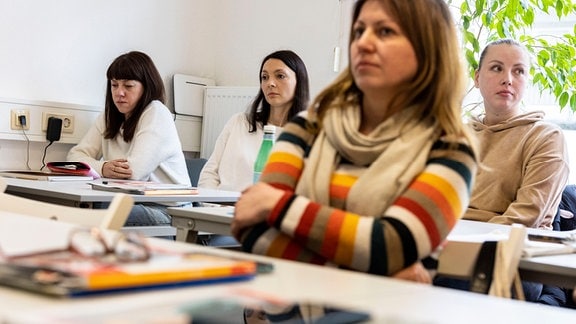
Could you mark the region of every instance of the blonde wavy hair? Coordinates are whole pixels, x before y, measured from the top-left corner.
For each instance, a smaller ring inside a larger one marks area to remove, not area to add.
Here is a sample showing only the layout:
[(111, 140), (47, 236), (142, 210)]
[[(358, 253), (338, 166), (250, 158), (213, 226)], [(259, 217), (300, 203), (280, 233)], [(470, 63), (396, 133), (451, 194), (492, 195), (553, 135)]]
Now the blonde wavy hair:
[[(472, 143), (473, 142), (462, 119), (462, 101), (465, 93), (466, 79), (466, 74), (457, 35), (456, 28), (447, 4), (442, 0), (358, 0), (354, 5), (348, 52), (353, 41), (352, 30), (364, 4), (369, 1), (379, 1), (390, 16), (395, 17), (397, 22), (411, 43), (417, 56), (418, 66), (418, 72), (409, 85), (394, 97), (392, 101), (394, 105), (405, 107), (417, 105), (415, 118), (426, 118), (431, 116), (437, 125), (445, 135), (464, 136)], [(349, 59), (348, 67), (326, 88), (317, 95), (310, 107), (311, 112), (318, 114), (318, 121), (320, 125), (327, 110), (351, 104), (361, 103), (363, 94), (356, 84), (353, 78)]]

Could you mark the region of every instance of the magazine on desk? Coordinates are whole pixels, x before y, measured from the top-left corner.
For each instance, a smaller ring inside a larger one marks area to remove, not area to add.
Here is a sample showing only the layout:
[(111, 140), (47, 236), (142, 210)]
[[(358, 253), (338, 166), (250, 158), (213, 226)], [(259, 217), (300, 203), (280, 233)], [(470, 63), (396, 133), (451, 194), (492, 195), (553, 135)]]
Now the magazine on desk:
[(179, 184), (174, 184), (160, 183), (147, 181), (125, 180), (102, 180), (104, 181), (91, 182), (92, 189), (97, 190), (115, 192), (120, 192), (129, 194), (146, 195), (197, 195), (198, 191), (197, 188)]
[(62, 297), (74, 297), (130, 290), (140, 290), (164, 288), (233, 281), (246, 280), (253, 278), (257, 272), (256, 263), (252, 261), (237, 259), (197, 252), (191, 253), (173, 253), (158, 251), (152, 252), (150, 258), (144, 261), (121, 262), (103, 258), (85, 256), (69, 250), (60, 251), (21, 256), (0, 260), (0, 284), (47, 295)]
[(533, 229), (528, 230), (527, 240), (523, 251), (523, 256), (528, 257), (543, 256), (547, 255), (564, 254), (576, 253), (576, 230), (566, 231), (557, 231)]
[(8, 170), (4, 171), (0, 171), (0, 176), (9, 178), (13, 178), (29, 180), (50, 181), (90, 181), (94, 179), (94, 177), (90, 175), (76, 175), (67, 173), (53, 172), (34, 171), (26, 170)]

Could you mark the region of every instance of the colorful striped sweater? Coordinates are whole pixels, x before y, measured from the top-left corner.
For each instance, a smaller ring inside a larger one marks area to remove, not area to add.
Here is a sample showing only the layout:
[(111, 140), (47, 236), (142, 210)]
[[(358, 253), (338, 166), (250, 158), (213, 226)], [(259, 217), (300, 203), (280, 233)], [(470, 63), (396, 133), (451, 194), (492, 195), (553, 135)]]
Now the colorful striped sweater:
[(269, 215), (266, 223), (262, 223), (244, 232), (241, 241), (245, 251), (253, 253), (317, 264), (326, 264), (359, 271), (383, 275), (390, 275), (430, 255), (446, 237), (457, 221), (463, 214), (468, 204), (473, 180), (477, 166), (475, 157), (470, 147), (461, 141), (453, 144), (443, 138), (438, 139), (431, 149), (425, 168), (382, 215), (363, 216), (345, 211), (347, 193), (366, 167), (343, 162), (333, 174), (329, 191), (331, 206), (321, 205), (294, 193), (315, 136), (306, 126), (306, 119), (298, 117), (285, 126), (276, 144), (260, 180), (286, 192)]

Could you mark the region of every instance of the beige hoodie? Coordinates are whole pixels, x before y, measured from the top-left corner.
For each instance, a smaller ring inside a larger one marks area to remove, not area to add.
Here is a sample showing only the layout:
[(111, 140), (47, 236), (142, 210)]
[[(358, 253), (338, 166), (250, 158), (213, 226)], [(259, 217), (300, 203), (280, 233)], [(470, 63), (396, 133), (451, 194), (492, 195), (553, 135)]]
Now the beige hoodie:
[(495, 125), (484, 125), (482, 116), (473, 118), (471, 125), (479, 140), (480, 150), (479, 166), (469, 207), (463, 218), (473, 220), (505, 224), (521, 223), (528, 227), (552, 229), (552, 222), (557, 210), (569, 174), (568, 153), (562, 130), (556, 125), (543, 121), (544, 111), (535, 111), (514, 117)]

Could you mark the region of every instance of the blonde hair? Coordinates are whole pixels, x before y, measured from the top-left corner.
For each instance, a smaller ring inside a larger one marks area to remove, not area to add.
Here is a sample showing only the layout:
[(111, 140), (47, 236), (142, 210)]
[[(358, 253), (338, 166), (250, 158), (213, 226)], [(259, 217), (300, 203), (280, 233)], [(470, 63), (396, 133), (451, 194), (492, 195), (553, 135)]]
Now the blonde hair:
[[(397, 22), (411, 43), (417, 56), (418, 66), (418, 72), (410, 84), (392, 99), (394, 105), (406, 107), (417, 105), (415, 118), (423, 118), (432, 117), (437, 125), (445, 135), (464, 136), (473, 142), (462, 119), (462, 102), (465, 91), (466, 74), (454, 22), (446, 3), (442, 0), (358, 0), (354, 5), (349, 45), (353, 43), (352, 30), (364, 4), (369, 1), (379, 1), (391, 16), (395, 17)], [(347, 69), (340, 74), (334, 81), (317, 96), (310, 107), (311, 111), (318, 114), (318, 121), (320, 124), (327, 110), (349, 104), (357, 104), (361, 102), (363, 94), (354, 82), (349, 61)]]
[(519, 42), (513, 39), (505, 38), (502, 39), (498, 39), (487, 44), (482, 51), (479, 58), (477, 71), (478, 70), (480, 70), (489, 49), (493, 46), (501, 45), (505, 45), (516, 46), (521, 49), (529, 60), (529, 64), (532, 64), (530, 56), (528, 51), (525, 46), (524, 46)]

